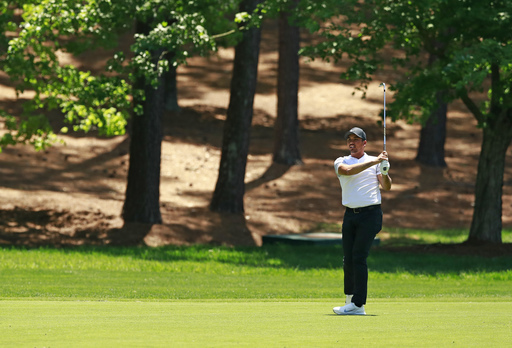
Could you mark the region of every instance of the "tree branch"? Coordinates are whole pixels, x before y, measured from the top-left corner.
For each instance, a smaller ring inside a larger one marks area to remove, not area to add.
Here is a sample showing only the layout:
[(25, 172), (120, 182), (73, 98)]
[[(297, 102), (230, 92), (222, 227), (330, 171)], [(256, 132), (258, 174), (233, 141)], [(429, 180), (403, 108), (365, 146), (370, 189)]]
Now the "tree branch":
[[(211, 38), (216, 39), (230, 35), (235, 33), (238, 30), (232, 29), (234, 30), (230, 30), (230, 31), (210, 36)], [(244, 27), (240, 27), (239, 30), (245, 29), (244, 28)]]
[(467, 91), (465, 90), (461, 92), (459, 92), (459, 94), (461, 99), (466, 106), (474, 116), (478, 122), (479, 123), (483, 123), (485, 119), (484, 115), (480, 110), (478, 107), (474, 102), (468, 95)]
[(237, 32), (238, 31), (242, 31), (248, 28), (245, 26), (240, 26), (239, 28), (230, 30), (226, 32), (213, 35), (209, 36), (214, 39), (216, 39), (227, 36), (231, 35)]

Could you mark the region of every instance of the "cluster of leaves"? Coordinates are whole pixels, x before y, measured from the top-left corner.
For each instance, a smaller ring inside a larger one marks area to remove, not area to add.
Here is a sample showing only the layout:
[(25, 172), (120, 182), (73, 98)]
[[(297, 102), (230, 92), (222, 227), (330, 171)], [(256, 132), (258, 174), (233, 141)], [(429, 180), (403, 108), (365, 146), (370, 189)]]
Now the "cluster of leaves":
[[(433, 10), (430, 16), (431, 20), (423, 25), (422, 32), (418, 31), (418, 43), (432, 58), (426, 66), (419, 66), (407, 76), (408, 80), (398, 82), (394, 89), (400, 92), (396, 94), (395, 112), (411, 119), (413, 105), (421, 107), (420, 120), (425, 120), (436, 107), (436, 93), (442, 91), (445, 103), (461, 98), (477, 120), (479, 127), (487, 127), (489, 120), (498, 118), (500, 110), (510, 109), (512, 101), (510, 90), (512, 51), (510, 47), (512, 40), (507, 28), (512, 24), (512, 4), (505, 1), (494, 1), (489, 4), (476, 1), (470, 1), (453, 3), (444, 1), (431, 1)], [(470, 96), (472, 92), (487, 92), (488, 98), (479, 105)]]
[[(257, 12), (261, 14), (266, 18), (277, 18), (281, 12), (285, 12), (289, 14), (289, 18), (290, 24), (298, 26), (307, 30), (311, 33), (316, 33), (320, 32), (323, 26), (331, 19), (341, 15), (346, 7), (350, 8), (352, 4), (352, 0), (347, 1), (331, 0), (266, 0), (258, 6)], [(262, 16), (259, 21), (253, 17), (251, 23), (260, 24)]]
[[(22, 13), (16, 37), (10, 40), (4, 63), (4, 70), (16, 84), (17, 92), (35, 91), (35, 96), (24, 107), (26, 118), (21, 119), (18, 127), (12, 124), (10, 136), (14, 142), (19, 142), (23, 139), (33, 144), (38, 149), (48, 146), (55, 138), (53, 131), (44, 117), (42, 111), (56, 109), (64, 113), (66, 120), (72, 124), (75, 130), (89, 131), (94, 128), (98, 129), (100, 134), (109, 135), (122, 134), (126, 125), (127, 111), (130, 103), (127, 94), (130, 88), (125, 81), (117, 77), (108, 78), (104, 76), (94, 77), (89, 73), (83, 72), (71, 65), (62, 65), (58, 58), (60, 53), (84, 50), (94, 47), (93, 43), (103, 44), (115, 38), (114, 28), (108, 25), (107, 30), (101, 30), (98, 24), (102, 19), (108, 20), (108, 16), (102, 16), (96, 2), (62, 1), (45, 0), (35, 3), (26, 2), (16, 9)], [(26, 133), (23, 124), (35, 120), (41, 120), (40, 131), (35, 137), (33, 133)]]
[[(75, 131), (97, 130), (99, 134), (109, 136), (123, 134), (126, 128), (127, 120), (134, 111), (141, 109), (133, 104), (133, 100), (144, 100), (131, 97), (142, 93), (133, 89), (134, 83), (139, 78), (145, 79), (146, 84), (155, 86), (159, 77), (173, 65), (184, 64), (190, 54), (206, 54), (216, 49), (216, 44), (209, 33), (213, 31), (233, 29), (236, 24), (225, 15), (234, 12), (238, 0), (227, 1), (205, 0), (200, 1), (140, 0), (94, 0), (90, 1), (68, 0), (51, 0), (33, 1), (27, 0), (14, 3), (1, 2), (4, 9), (0, 14), (0, 27), (5, 35), (0, 35), (0, 66), (16, 84), (17, 93), (32, 91), (36, 94), (25, 106), (25, 117), (18, 120), (2, 111), (8, 133), (0, 141), (0, 147), (17, 143), (32, 143), (38, 150), (48, 146), (56, 137), (42, 111), (56, 109), (62, 112)], [(120, 34), (133, 32), (134, 23), (143, 23), (149, 30), (134, 34), (131, 52), (115, 52), (107, 64), (105, 73), (98, 76), (72, 65), (63, 65), (59, 59), (64, 53), (77, 54), (100, 47), (114, 50), (118, 44)], [(7, 32), (12, 32), (9, 38)], [(66, 132), (65, 126), (61, 131)]]
[[(395, 119), (401, 117), (412, 121), (425, 121), (437, 106), (437, 96), (442, 90), (446, 103), (461, 97), (468, 106), (473, 103), (468, 96), (471, 92), (483, 92), (486, 88), (489, 93), (489, 100), (480, 106), (474, 105), (471, 110), (481, 126), (485, 126), (486, 118), (493, 117), (490, 102), (493, 97), (504, 109), (510, 106), (510, 73), (512, 58), (510, 47), (512, 40), (508, 29), (512, 23), (512, 3), (502, 0), (483, 2), (476, 0), (455, 1), (443, 0), (372, 0), (361, 2), (344, 2), (343, 10), (336, 10), (342, 14), (323, 22), (318, 32), (323, 38), (319, 44), (303, 49), (303, 54), (312, 58), (319, 57), (326, 60), (338, 61), (346, 57), (351, 64), (341, 77), (360, 82), (359, 91), (365, 92), (374, 75), (388, 64), (392, 64), (395, 69), (401, 69), (403, 78), (390, 87), (396, 91), (394, 102), (390, 105), (391, 115)], [(499, 75), (500, 83), (490, 86), (485, 83), (491, 75), (493, 64)]]

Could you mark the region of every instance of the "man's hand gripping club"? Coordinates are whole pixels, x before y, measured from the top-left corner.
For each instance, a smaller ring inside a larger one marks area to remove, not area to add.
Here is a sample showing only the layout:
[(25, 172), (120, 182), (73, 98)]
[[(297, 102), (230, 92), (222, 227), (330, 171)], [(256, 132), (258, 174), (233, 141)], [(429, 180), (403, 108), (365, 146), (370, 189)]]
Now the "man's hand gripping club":
[(388, 174), (390, 168), (390, 164), (388, 160), (388, 156), (387, 151), (383, 151), (380, 155), (379, 153), (378, 159), (380, 162), (380, 168), (381, 174), (385, 175), (389, 175)]

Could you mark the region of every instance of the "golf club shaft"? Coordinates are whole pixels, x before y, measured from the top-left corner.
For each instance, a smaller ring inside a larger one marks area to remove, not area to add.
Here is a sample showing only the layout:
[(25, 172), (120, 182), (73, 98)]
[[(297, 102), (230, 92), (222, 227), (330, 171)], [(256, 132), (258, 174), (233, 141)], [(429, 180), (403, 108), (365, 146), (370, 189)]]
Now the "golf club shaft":
[(383, 123), (383, 150), (386, 151), (386, 85), (387, 84), (383, 83), (380, 85), (383, 86), (384, 100)]

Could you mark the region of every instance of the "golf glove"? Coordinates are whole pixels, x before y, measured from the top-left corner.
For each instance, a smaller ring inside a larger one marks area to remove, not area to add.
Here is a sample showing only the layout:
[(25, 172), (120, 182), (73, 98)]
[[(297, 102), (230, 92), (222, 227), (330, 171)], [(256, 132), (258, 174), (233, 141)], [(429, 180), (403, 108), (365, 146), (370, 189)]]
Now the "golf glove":
[(386, 160), (385, 160), (381, 162), (380, 167), (381, 174), (386, 175), (388, 174), (390, 167), (390, 163)]

